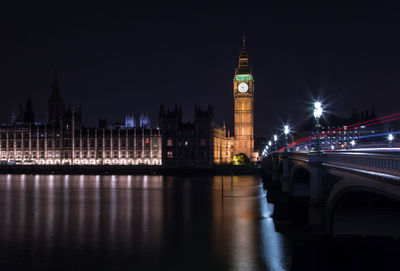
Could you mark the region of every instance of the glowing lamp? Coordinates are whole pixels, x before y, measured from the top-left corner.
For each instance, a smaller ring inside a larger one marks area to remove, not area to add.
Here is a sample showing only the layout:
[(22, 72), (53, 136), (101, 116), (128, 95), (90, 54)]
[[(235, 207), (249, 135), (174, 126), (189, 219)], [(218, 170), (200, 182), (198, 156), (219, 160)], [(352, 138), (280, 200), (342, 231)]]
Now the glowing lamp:
[(287, 135), (289, 134), (289, 127), (290, 126), (286, 125), (284, 127), (284, 134)]
[(315, 102), (314, 105), (314, 109), (313, 113), (315, 118), (319, 119), (322, 115), (323, 111), (322, 106), (320, 102)]

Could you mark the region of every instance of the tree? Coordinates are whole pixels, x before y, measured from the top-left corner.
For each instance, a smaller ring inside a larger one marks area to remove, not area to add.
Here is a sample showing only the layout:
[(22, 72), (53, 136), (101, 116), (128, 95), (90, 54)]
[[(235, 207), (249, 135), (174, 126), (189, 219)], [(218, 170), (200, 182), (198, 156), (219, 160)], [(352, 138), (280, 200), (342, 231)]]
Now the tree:
[(250, 160), (248, 156), (247, 155), (243, 153), (238, 153), (240, 154), (234, 155), (233, 160), (233, 164), (236, 165), (246, 165), (250, 164)]

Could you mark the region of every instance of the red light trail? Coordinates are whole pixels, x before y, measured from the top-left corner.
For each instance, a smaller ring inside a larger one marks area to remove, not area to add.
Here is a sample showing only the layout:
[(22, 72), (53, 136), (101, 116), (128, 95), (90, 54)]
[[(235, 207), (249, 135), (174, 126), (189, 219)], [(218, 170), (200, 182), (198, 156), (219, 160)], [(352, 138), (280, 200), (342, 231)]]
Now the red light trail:
[[(381, 117), (366, 121), (345, 126), (332, 130), (320, 133), (320, 136), (327, 136), (333, 134), (338, 131), (346, 130), (347, 131), (351, 131), (359, 128), (362, 126), (368, 127), (383, 123), (389, 122), (395, 120), (400, 119), (400, 113), (396, 113), (396, 114), (389, 115), (387, 116)], [(304, 138), (299, 139), (291, 143), (286, 146), (279, 149), (278, 152), (284, 151), (283, 150), (287, 147), (292, 147), (299, 144), (300, 143), (304, 143), (309, 141), (315, 138), (316, 135), (312, 135)]]

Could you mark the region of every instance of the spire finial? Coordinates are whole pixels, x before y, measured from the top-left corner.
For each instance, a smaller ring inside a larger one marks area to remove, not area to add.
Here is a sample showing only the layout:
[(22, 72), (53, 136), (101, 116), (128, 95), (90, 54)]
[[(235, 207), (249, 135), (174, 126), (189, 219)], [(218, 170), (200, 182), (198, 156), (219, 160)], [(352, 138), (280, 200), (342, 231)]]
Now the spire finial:
[(240, 58), (246, 58), (248, 57), (246, 49), (246, 37), (244, 34), (242, 37), (242, 48), (240, 56)]
[(240, 74), (250, 74), (251, 72), (248, 61), (248, 55), (246, 49), (246, 37), (244, 34), (242, 37), (242, 48), (241, 52), (239, 56), (239, 65), (235, 72), (235, 75)]

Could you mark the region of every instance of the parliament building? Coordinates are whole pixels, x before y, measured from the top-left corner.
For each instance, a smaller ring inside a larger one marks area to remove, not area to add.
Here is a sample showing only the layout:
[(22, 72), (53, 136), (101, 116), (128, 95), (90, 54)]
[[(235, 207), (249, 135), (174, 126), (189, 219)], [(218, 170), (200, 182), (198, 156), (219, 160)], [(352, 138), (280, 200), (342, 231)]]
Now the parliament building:
[(128, 127), (120, 126), (96, 128), (89, 128), (83, 127), (81, 122), (82, 116), (80, 109), (75, 112), (74, 107), (66, 109), (60, 94), (59, 84), (56, 75), (48, 105), (48, 119), (46, 123), (35, 122), (31, 103), (28, 101), (25, 111), (14, 114), (11, 123), (0, 125), (0, 159), (1, 163), (20, 164), (29, 164), (52, 165), (56, 164), (79, 165), (100, 165), (104, 164), (115, 165), (161, 165), (161, 133), (159, 129), (153, 129), (146, 127)]
[(159, 113), (159, 126), (152, 129), (147, 115), (141, 115), (137, 122), (132, 114), (126, 116), (124, 126), (121, 122), (107, 127), (106, 120), (101, 120), (98, 127), (87, 128), (82, 125), (82, 111), (73, 107), (66, 108), (61, 97), (59, 85), (56, 73), (48, 105), (48, 119), (45, 123), (35, 121), (31, 102), (28, 100), (25, 109), (21, 108), (13, 114), (9, 123), (0, 125), (0, 163), (5, 164), (76, 165), (149, 165), (186, 166), (211, 166), (215, 164), (231, 164), (235, 154), (244, 154), (254, 161), (258, 158), (254, 148), (254, 81), (246, 49), (246, 41), (243, 36), (242, 48), (233, 81), (234, 117), (234, 132), (232, 133), (226, 128), (225, 124), (221, 127), (216, 126), (214, 122), (214, 110), (210, 104), (205, 110), (196, 105), (194, 112), (194, 122), (182, 123), (182, 108), (177, 106), (171, 109), (162, 104)]

